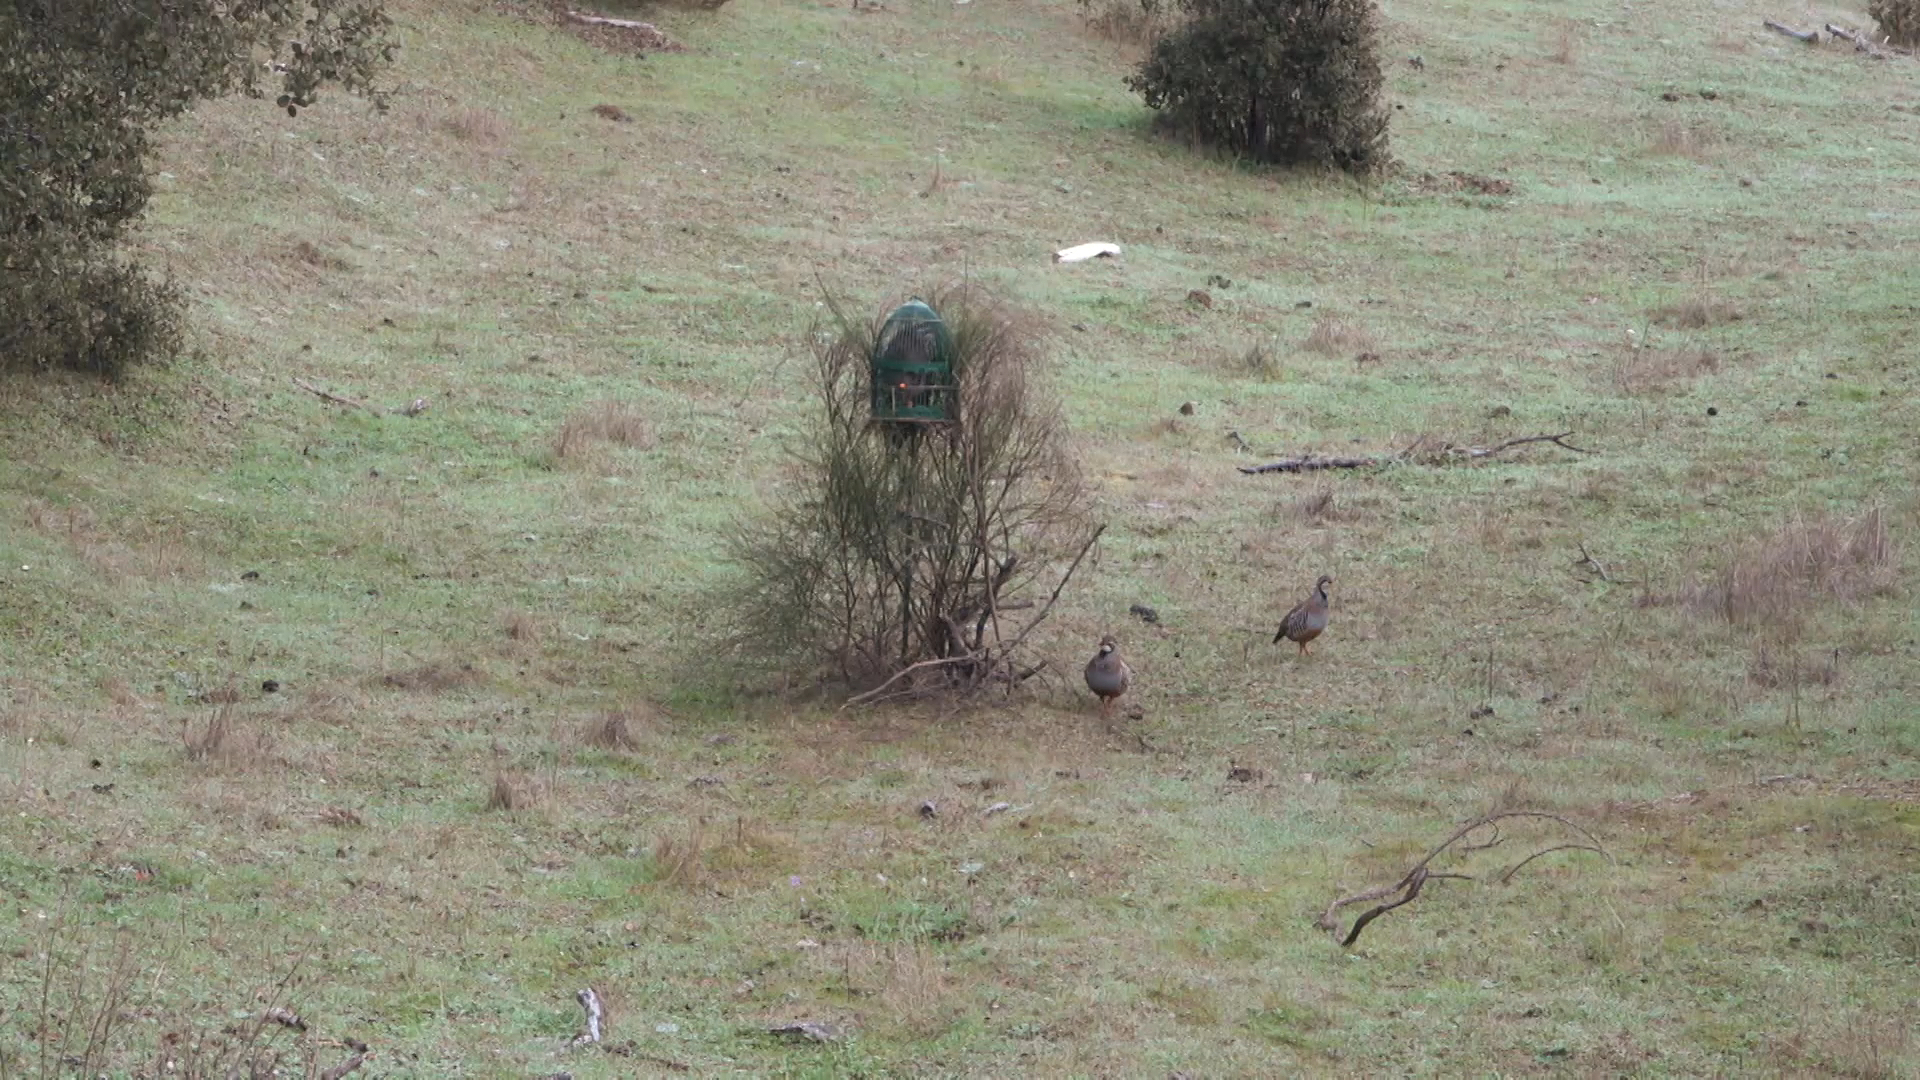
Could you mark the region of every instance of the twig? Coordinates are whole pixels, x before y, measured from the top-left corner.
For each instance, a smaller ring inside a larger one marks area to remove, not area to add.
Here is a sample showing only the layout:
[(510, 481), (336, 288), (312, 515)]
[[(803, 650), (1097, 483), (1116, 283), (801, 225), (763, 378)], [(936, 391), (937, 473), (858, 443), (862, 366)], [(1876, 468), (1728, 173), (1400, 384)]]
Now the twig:
[(572, 1041), (576, 1044), (596, 1044), (601, 1042), (604, 1012), (602, 1003), (594, 988), (588, 987), (576, 992), (576, 998), (586, 1011), (586, 1030)]
[(1819, 39), (1818, 31), (1800, 31), (1772, 20), (1764, 20), (1764, 26), (1780, 33), (1809, 44), (1817, 44)]
[(1079, 566), (1093, 546), (1104, 532), (1106, 525), (1102, 523), (1093, 530), (1049, 597), (1036, 616), (1024, 627), (1011, 643), (1002, 650), (1003, 654), (1010, 653), (1019, 647), (1034, 628), (1045, 619)]
[(380, 416), (382, 411), (371, 405), (359, 400), (323, 390), (296, 376), (291, 379), (295, 385), (327, 401), (350, 407), (361, 408)]

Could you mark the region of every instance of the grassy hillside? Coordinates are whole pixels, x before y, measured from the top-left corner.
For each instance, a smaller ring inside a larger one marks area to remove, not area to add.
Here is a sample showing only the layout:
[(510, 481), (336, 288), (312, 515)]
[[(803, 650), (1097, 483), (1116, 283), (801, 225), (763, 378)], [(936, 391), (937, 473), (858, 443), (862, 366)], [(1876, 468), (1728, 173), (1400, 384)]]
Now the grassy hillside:
[[(144, 252), (192, 294), (197, 352), (124, 385), (0, 383), (0, 1075), (47, 1076), (102, 1012), (119, 1020), (96, 1064), (130, 1070), (287, 1003), (313, 1026), (259, 1037), (330, 1065), (364, 1039), (375, 1076), (1713, 1074), (1920, 1075), (1920, 721), (1915, 715), (1916, 270), (1919, 67), (1772, 35), (1765, 4), (1386, 3), (1396, 175), (1373, 184), (1255, 172), (1155, 139), (1122, 83), (1128, 52), (1085, 32), (1072, 3), (734, 4), (655, 17), (688, 51), (633, 57), (483, 2), (401, 0), (396, 106), (383, 116), (336, 97), (292, 120), (250, 101), (202, 108), (170, 135)], [(781, 447), (806, 417), (804, 344), (823, 282), (867, 308), (920, 283), (968, 275), (1028, 312), (1110, 529), (1044, 636), (1058, 679), (992, 709), (839, 711), (706, 664), (726, 535), (787, 479)], [(1535, 822), (1470, 855), (1343, 951), (1312, 923), (1334, 897), (1394, 881), (1457, 824), (1498, 804), (1559, 814), (1593, 832), (1611, 857), (1559, 851), (1499, 885), (1500, 869), (1573, 836)], [(1527, 446), (1470, 465), (1247, 476), (1235, 467), (1302, 453), (1395, 453), (1420, 437), (1465, 446), (1569, 429), (1586, 453)], [(1140, 717), (1104, 730), (1076, 672), (1108, 631), (1137, 669)], [(1335, 575), (1333, 627), (1305, 660), (1268, 643), (1275, 621), (1323, 572)], [(615, 1054), (567, 1049), (589, 983), (610, 1000)], [(1060, 267), (1051, 250), (1094, 238), (1123, 244), (1123, 259)], [(764, 1029), (806, 1018), (843, 1029), (833, 1045), (780, 1042)], [(325, 402), (294, 379), (375, 407)]]

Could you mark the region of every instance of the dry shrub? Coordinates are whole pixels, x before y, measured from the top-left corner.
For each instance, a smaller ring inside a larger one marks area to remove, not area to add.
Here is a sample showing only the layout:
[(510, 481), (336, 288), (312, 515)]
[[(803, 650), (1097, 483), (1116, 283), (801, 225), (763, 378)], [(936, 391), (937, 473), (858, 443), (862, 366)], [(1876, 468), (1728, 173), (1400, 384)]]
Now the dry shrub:
[(1716, 351), (1705, 348), (1646, 348), (1630, 346), (1622, 350), (1614, 366), (1613, 379), (1616, 387), (1629, 396), (1663, 392), (1698, 376), (1717, 372), (1721, 366), (1721, 357)]
[(642, 710), (630, 707), (606, 712), (588, 723), (583, 739), (587, 745), (604, 750), (620, 752), (634, 751), (639, 745), (638, 732), (649, 732), (651, 727), (649, 719)]
[(1897, 582), (1897, 551), (1891, 539), (1884, 511), (1877, 507), (1850, 521), (1827, 516), (1788, 523), (1769, 536), (1743, 545), (1713, 583), (1695, 588), (1689, 598), (1692, 607), (1735, 624), (1792, 624), (1809, 608), (1826, 601), (1851, 602), (1891, 591)]
[(1662, 124), (1650, 147), (1650, 152), (1656, 155), (1682, 157), (1697, 161), (1708, 160), (1714, 140), (1711, 134), (1696, 126), (1679, 121), (1669, 121)]
[(1317, 319), (1303, 346), (1308, 351), (1331, 357), (1378, 351), (1375, 339), (1367, 329), (1352, 321), (1335, 316), (1323, 315)]
[(699, 822), (689, 825), (687, 838), (682, 842), (666, 831), (657, 834), (651, 853), (655, 881), (666, 885), (687, 888), (697, 887), (702, 875), (702, 860), (705, 843), (704, 830)]
[(557, 431), (552, 444), (552, 453), (556, 460), (563, 461), (582, 457), (599, 445), (608, 444), (644, 450), (652, 448), (657, 442), (651, 425), (635, 406), (624, 402), (609, 400), (598, 402), (568, 416)]
[(1678, 303), (1656, 309), (1651, 315), (1655, 324), (1689, 330), (1706, 328), (1741, 319), (1742, 315), (1737, 307), (1709, 293), (1697, 293)]
[(797, 453), (803, 469), (767, 518), (736, 531), (731, 550), (743, 572), (724, 604), (739, 652), (795, 677), (832, 679), (862, 689), (879, 687), (918, 664), (916, 681), (893, 684), (903, 692), (969, 691), (1021, 681), (1028, 630), (1048, 614), (1049, 588), (1056, 595), (1096, 535), (1081, 474), (1067, 450), (1065, 427), (1055, 399), (1037, 387), (1027, 341), (1033, 330), (977, 289), (964, 287), (925, 294), (952, 339), (943, 345), (924, 323), (905, 331), (929, 352), (950, 351), (956, 416), (945, 421), (903, 426), (874, 421), (870, 358), (885, 332), (892, 304), (871, 322), (855, 322), (834, 298), (827, 298), (835, 324), (813, 334), (815, 412), (804, 421)]
[(495, 773), (485, 806), (487, 810), (512, 812), (528, 808), (533, 804), (533, 795), (524, 777), (502, 770)]
[(1084, 24), (1097, 36), (1128, 46), (1147, 47), (1179, 24), (1178, 6), (1170, 0), (1077, 0)]
[(509, 123), (499, 114), (489, 109), (469, 106), (456, 111), (442, 118), (439, 125), (442, 130), (463, 141), (482, 146), (492, 146), (502, 141), (510, 131)]

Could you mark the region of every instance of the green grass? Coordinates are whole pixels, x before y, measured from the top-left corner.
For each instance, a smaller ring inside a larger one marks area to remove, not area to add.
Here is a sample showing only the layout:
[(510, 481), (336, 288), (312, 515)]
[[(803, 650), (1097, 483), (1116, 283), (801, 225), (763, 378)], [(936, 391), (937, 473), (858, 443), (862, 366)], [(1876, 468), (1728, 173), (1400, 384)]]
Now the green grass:
[[(1384, 10), (1398, 175), (1371, 185), (1254, 171), (1155, 139), (1122, 84), (1124, 52), (1083, 32), (1072, 4), (765, 5), (656, 16), (690, 51), (631, 59), (482, 5), (406, 3), (396, 108), (382, 116), (335, 98), (293, 120), (241, 100), (202, 108), (169, 135), (143, 253), (192, 295), (197, 352), (121, 387), (45, 379), (0, 388), (0, 1075), (40, 1075), (39, 1027), (83, 1028), (123, 940), (140, 974), (103, 1069), (143, 1069), (171, 1031), (213, 1032), (282, 999), (314, 1025), (270, 1038), (330, 1065), (349, 1036), (371, 1044), (378, 1075), (839, 1075), (1919, 1074), (1920, 725), (1913, 717), (1914, 360), (1912, 63), (1803, 46), (1760, 28), (1777, 10), (1393, 3)], [(822, 279), (866, 307), (921, 282), (970, 275), (1030, 313), (1109, 532), (1039, 643), (1059, 678), (991, 709), (841, 711), (707, 664), (727, 534), (787, 481), (782, 447), (806, 416), (804, 343)], [(1892, 561), (1807, 589), (1789, 617), (1729, 624), (1690, 598), (1792, 523), (1853, 519), (1882, 507)], [(1497, 885), (1498, 870), (1558, 836), (1519, 829), (1340, 950), (1312, 922), (1334, 897), (1393, 880), (1456, 825), (1505, 798), (1591, 828), (1616, 860), (1562, 852)], [(1472, 466), (1245, 477), (1234, 466), (1286, 455), (1395, 452), (1421, 435), (1465, 445), (1570, 428), (1590, 455), (1530, 447)], [(1119, 635), (1145, 716), (1108, 735), (1074, 674), (1103, 632)], [(1333, 627), (1304, 662), (1268, 644), (1274, 623), (1322, 571), (1335, 575)], [(564, 421), (607, 400), (644, 417), (651, 439), (556, 452)], [(608, 997), (619, 1056), (569, 1048), (585, 984)], [(1360, 327), (1377, 359), (1305, 347), (1323, 317)], [(1056, 267), (1051, 250), (1092, 238), (1121, 242), (1124, 260)], [(764, 1028), (803, 1018), (842, 1026), (839, 1044), (783, 1043)], [(428, 400), (416, 418), (325, 404), (292, 378), (387, 408)], [(595, 749), (586, 733), (625, 708), (636, 749)], [(1451, 172), (1512, 181), (1508, 196), (1452, 189)], [(516, 787), (518, 809), (487, 809), (497, 776)], [(1273, 354), (1266, 376), (1241, 363), (1256, 342)], [(1619, 584), (1578, 567), (1582, 543)], [(225, 740), (187, 751), (220, 714)]]

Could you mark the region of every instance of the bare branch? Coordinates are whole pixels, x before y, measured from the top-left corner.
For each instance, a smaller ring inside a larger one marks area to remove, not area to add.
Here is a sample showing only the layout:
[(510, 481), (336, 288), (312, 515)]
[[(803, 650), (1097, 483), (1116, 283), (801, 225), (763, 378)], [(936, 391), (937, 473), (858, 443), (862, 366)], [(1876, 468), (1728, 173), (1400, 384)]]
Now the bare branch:
[(1532, 854), (1503, 873), (1498, 880), (1503, 884), (1509, 883), (1519, 870), (1529, 863), (1548, 854), (1569, 850), (1586, 851), (1598, 854), (1611, 860), (1611, 856), (1601, 848), (1586, 844), (1564, 844), (1547, 848)]

